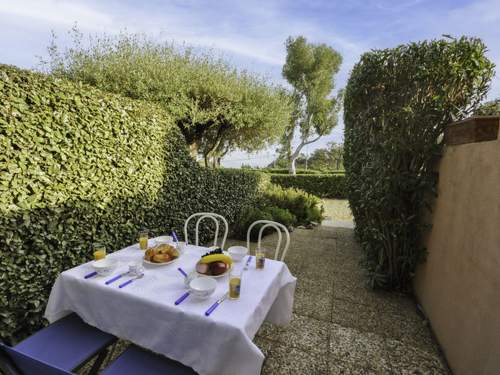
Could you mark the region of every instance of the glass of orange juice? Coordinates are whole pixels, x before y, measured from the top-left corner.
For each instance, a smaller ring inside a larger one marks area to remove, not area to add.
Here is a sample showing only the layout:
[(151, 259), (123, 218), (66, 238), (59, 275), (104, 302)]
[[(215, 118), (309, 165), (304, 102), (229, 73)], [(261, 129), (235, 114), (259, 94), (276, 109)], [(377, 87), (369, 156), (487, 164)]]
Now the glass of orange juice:
[(141, 250), (147, 250), (148, 246), (148, 230), (144, 229), (139, 232), (139, 245)]
[(256, 269), (263, 269), (265, 265), (266, 253), (266, 249), (261, 247), (258, 247), (256, 250), (255, 256), (256, 264)]
[(104, 245), (100, 243), (94, 243), (93, 246), (93, 250), (94, 260), (98, 260), (103, 259), (106, 257), (106, 250)]
[(229, 298), (232, 299), (237, 299), (240, 297), (241, 285), (242, 268), (233, 267), (230, 271), (229, 276)]

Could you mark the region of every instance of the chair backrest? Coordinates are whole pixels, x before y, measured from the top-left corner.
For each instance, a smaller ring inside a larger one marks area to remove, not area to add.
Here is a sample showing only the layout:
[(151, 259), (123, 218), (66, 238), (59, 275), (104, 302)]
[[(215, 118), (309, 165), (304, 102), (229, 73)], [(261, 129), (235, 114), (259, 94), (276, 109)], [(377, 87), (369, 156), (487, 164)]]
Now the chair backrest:
[(250, 240), (251, 232), (254, 226), (260, 224), (265, 224), (260, 228), (258, 236), (257, 247), (260, 248), (261, 246), (261, 241), (263, 233), (266, 228), (270, 227), (274, 229), (278, 232), (278, 242), (275, 250), (274, 259), (278, 261), (279, 253), (281, 248), (282, 236), (282, 230), (285, 234), (286, 240), (282, 253), (281, 257), (279, 259), (280, 261), (284, 261), (290, 242), (290, 236), (287, 228), (282, 224), (277, 222), (266, 220), (259, 220), (252, 223), (249, 228), (247, 232), (247, 248), (250, 252)]
[(200, 222), (206, 219), (211, 219), (215, 223), (216, 229), (214, 238), (214, 242), (213, 246), (217, 246), (217, 242), (219, 235), (219, 219), (224, 223), (224, 233), (221, 245), (221, 248), (224, 248), (227, 239), (229, 228), (227, 220), (223, 216), (219, 214), (206, 212), (200, 212), (192, 215), (185, 221), (184, 228), (184, 236), (186, 243), (189, 243), (188, 236), (188, 225), (191, 219), (198, 217), (195, 228), (195, 245), (198, 246), (199, 244), (199, 228)]
[(73, 375), (73, 373), (66, 371), (29, 356), (28, 355), (17, 350), (0, 342), (0, 358), (1, 364), (0, 368), (9, 375), (29, 375), (33, 374), (40, 375)]

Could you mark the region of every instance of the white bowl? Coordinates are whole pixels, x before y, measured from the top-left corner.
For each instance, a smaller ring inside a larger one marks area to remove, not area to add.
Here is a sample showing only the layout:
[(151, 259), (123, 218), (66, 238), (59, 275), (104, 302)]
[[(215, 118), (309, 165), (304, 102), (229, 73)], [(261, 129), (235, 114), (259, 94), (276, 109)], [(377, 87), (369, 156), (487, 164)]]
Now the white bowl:
[(162, 236), (159, 236), (155, 238), (155, 242), (158, 244), (165, 243), (172, 243), (173, 241), (173, 237), (166, 235)]
[(110, 258), (105, 258), (92, 262), (92, 266), (99, 276), (106, 276), (108, 275), (116, 268), (118, 261), (114, 259)]
[(231, 246), (228, 250), (228, 252), (232, 259), (236, 262), (238, 262), (242, 260), (248, 252), (247, 248), (244, 246)]
[(206, 298), (213, 294), (217, 286), (217, 282), (213, 279), (208, 277), (200, 276), (202, 277), (196, 277), (192, 279), (189, 283), (189, 290), (192, 295), (196, 297), (202, 298)]

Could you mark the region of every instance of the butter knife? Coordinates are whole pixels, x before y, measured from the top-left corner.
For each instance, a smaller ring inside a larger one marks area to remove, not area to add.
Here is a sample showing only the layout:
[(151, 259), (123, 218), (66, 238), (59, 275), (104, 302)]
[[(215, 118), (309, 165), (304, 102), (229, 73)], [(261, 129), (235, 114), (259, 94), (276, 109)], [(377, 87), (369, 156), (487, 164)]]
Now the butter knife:
[(209, 316), (219, 305), (223, 303), (226, 298), (228, 297), (228, 293), (226, 293), (208, 309), (205, 313), (206, 316)]
[(252, 256), (250, 255), (247, 260), (244, 267), (244, 270), (248, 270), (249, 265), (252, 259)]

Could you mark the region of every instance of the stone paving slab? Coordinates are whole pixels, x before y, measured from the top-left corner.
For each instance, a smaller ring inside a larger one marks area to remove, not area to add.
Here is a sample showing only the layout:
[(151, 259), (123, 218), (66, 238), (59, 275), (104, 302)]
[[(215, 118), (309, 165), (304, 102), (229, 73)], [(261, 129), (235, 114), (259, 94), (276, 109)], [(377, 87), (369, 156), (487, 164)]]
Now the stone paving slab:
[[(372, 291), (366, 284), (366, 279), (362, 265), (362, 251), (355, 241), (352, 229), (320, 226), (312, 230), (297, 229), (291, 234), (292, 244), (285, 261), (298, 280), (296, 289), (293, 320), (288, 327), (275, 327), (266, 323), (255, 337), (255, 342), (264, 352), (266, 360), (262, 371), (263, 375), (284, 374), (450, 374), (426, 322), (418, 313), (414, 302), (409, 296), (393, 293)], [(264, 238), (265, 246), (270, 248), (277, 238), (273, 235)]]

